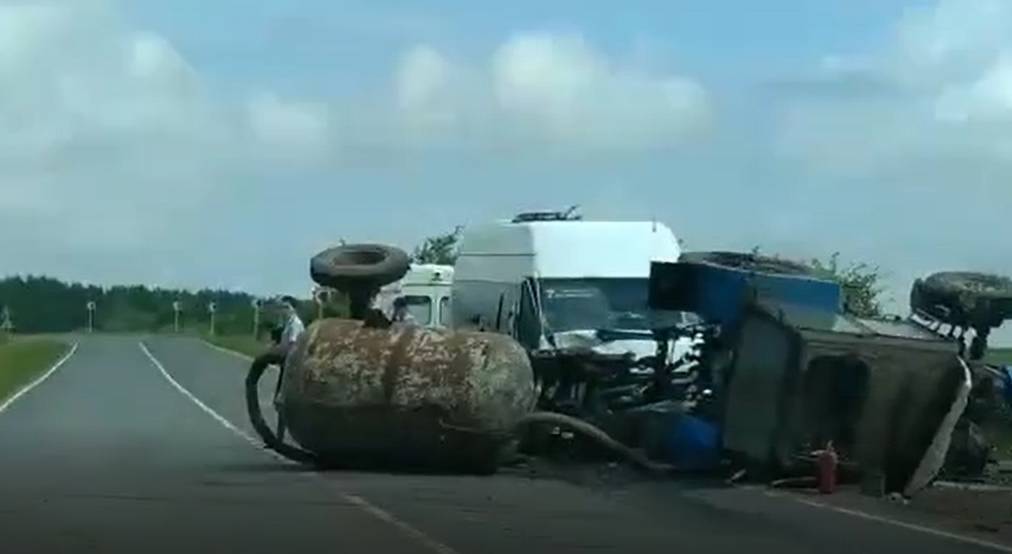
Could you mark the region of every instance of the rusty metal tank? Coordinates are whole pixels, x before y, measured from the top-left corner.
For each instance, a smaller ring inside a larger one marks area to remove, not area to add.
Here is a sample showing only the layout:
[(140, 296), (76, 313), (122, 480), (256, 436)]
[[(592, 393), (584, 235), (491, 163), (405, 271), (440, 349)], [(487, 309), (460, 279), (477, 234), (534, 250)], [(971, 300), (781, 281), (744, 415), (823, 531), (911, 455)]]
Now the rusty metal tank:
[(512, 446), (514, 426), (534, 408), (534, 381), (529, 359), (521, 346), (507, 336), (487, 333), (460, 332), (409, 325), (371, 326), (363, 321), (350, 319), (324, 319), (313, 323), (288, 357), (277, 406), (294, 441), (326, 463), (370, 466), (397, 465), (425, 466), (485, 473), (494, 471), (502, 452)]

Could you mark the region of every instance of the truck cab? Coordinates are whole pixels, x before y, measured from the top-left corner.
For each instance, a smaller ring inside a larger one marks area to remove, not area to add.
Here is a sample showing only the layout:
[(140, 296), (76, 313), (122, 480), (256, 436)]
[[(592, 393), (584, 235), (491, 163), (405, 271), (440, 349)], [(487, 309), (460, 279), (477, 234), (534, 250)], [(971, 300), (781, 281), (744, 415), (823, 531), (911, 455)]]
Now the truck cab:
[[(649, 331), (658, 325), (657, 317), (683, 317), (679, 314), (661, 314), (647, 307), (651, 263), (655, 261), (677, 261), (681, 252), (678, 240), (666, 225), (651, 221), (586, 221), (561, 213), (539, 212), (466, 229), (463, 233), (453, 283), (453, 326), (458, 328), (510, 334), (529, 351), (575, 347), (586, 347), (600, 352), (629, 353), (639, 357), (653, 355), (657, 346)], [(606, 331), (618, 331), (621, 337), (613, 333), (606, 338)]]
[(398, 297), (404, 297), (407, 301), (409, 311), (419, 325), (433, 327), (449, 327), (451, 313), (450, 304), (451, 289), (454, 278), (454, 268), (448, 265), (426, 264), (412, 264), (410, 270), (401, 280), (386, 286), (381, 289), (376, 299), (376, 306), (389, 317), (393, 311), (393, 301)]
[(679, 242), (668, 226), (652, 221), (587, 221), (559, 213), (535, 213), (465, 229), (456, 263), (452, 296), (452, 323), (454, 328), (508, 334), (526, 349), (534, 372), (539, 408), (593, 419), (627, 403), (642, 403), (668, 399), (694, 369), (695, 335), (658, 339), (658, 331), (695, 323), (690, 314), (652, 309), (648, 305), (651, 262), (677, 261), (681, 253)]

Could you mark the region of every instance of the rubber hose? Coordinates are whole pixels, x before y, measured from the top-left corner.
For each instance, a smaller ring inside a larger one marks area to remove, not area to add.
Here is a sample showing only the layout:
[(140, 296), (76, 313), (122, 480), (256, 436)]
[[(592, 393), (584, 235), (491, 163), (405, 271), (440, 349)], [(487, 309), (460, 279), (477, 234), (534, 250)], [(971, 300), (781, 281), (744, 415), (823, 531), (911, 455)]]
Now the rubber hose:
[(550, 412), (534, 412), (520, 419), (517, 425), (517, 429), (534, 424), (550, 424), (566, 427), (584, 436), (593, 440), (600, 445), (618, 454), (638, 467), (654, 473), (671, 473), (677, 471), (677, 468), (671, 465), (652, 461), (642, 454), (619, 442), (597, 426), (580, 419), (560, 413)]
[(266, 369), (272, 362), (277, 363), (279, 356), (267, 354), (259, 357), (252, 363), (246, 379), (246, 397), (247, 409), (251, 423), (254, 429), (264, 442), (266, 446), (285, 457), (296, 462), (307, 464), (314, 464), (318, 462), (315, 455), (303, 449), (287, 444), (277, 436), (267, 423), (263, 416), (260, 404), (258, 384)]
[[(581, 419), (555, 412), (534, 412), (522, 418), (516, 425), (517, 430), (533, 424), (548, 424), (566, 427), (594, 441), (598, 444), (618, 454), (638, 467), (654, 473), (670, 473), (676, 471), (675, 466), (651, 461), (640, 453), (623, 444), (598, 427)], [(259, 399), (259, 382), (268, 365), (275, 360), (269, 354), (255, 360), (251, 366), (246, 381), (246, 394), (247, 408), (251, 423), (257, 433), (268, 447), (287, 458), (300, 463), (311, 464), (319, 463), (317, 457), (310, 452), (283, 442), (269, 426), (263, 416)]]

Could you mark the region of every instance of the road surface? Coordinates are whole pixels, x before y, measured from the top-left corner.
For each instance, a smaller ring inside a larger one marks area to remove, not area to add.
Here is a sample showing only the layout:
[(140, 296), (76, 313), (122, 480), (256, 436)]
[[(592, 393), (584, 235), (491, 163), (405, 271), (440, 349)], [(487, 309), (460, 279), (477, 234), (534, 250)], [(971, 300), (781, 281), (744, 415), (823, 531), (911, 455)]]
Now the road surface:
[(508, 473), (492, 477), (468, 477), (307, 471), (281, 461), (243, 437), (251, 434), (243, 406), (242, 383), (246, 362), (191, 339), (145, 338), (146, 352), (137, 337), (78, 337), (79, 349), (47, 379), (11, 404), (0, 416), (0, 552), (30, 552), (190, 552), (295, 553), (300, 552), (451, 553), (688, 552), (736, 553), (745, 551), (789, 553), (884, 552), (915, 551), (919, 554), (993, 552), (987, 545), (806, 505), (790, 498), (772, 497), (758, 490), (677, 483), (629, 483), (608, 487), (585, 487), (559, 480)]

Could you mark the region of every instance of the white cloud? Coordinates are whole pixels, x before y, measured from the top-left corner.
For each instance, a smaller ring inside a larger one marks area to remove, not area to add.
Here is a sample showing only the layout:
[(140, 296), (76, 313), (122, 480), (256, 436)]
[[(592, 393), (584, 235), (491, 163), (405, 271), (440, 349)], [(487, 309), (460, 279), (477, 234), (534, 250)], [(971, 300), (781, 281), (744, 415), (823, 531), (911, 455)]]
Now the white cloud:
[(262, 93), (252, 97), (247, 104), (247, 115), (254, 137), (275, 154), (305, 158), (326, 155), (330, 146), (331, 132), (329, 108), (321, 103), (290, 101), (285, 101), (270, 93)]
[(1012, 6), (1006, 0), (942, 0), (932, 5), (909, 10), (897, 24), (893, 52), (888, 53), (897, 61), (896, 69), (900, 71), (904, 65), (914, 72), (944, 73), (948, 74), (959, 73), (962, 65), (976, 66), (1007, 45), (1012, 32)]
[[(851, 92), (832, 95), (802, 95), (786, 101), (779, 143), (785, 153), (814, 165), (856, 173), (913, 165), (917, 160), (955, 158), (971, 163), (1012, 161), (1012, 4), (997, 0), (942, 0), (933, 6), (908, 12), (897, 24), (889, 47), (877, 52), (828, 57), (819, 79)], [(851, 86), (860, 81), (877, 85), (872, 91)]]
[(397, 110), (407, 131), (413, 139), (423, 144), (427, 137), (450, 131), (458, 123), (457, 114), (462, 108), (455, 103), (460, 99), (454, 89), (454, 81), (458, 79), (458, 71), (443, 55), (433, 48), (425, 45), (418, 45), (409, 50), (402, 58), (396, 72), (395, 79)]
[[(483, 153), (502, 159), (564, 152), (583, 156), (676, 147), (694, 139), (711, 112), (705, 90), (691, 78), (647, 71), (612, 59), (575, 36), (521, 34), (510, 37), (482, 59), (466, 61), (424, 45), (408, 50), (395, 68), (392, 90), (375, 90), (328, 99), (306, 99), (265, 89), (217, 91), (207, 89), (213, 82), (164, 35), (131, 26), (115, 9), (116, 3), (104, 0), (0, 2), (0, 246), (8, 271), (41, 272), (98, 282), (168, 280), (174, 275), (182, 285), (242, 272), (267, 248), (303, 238), (276, 238), (261, 232), (252, 240), (244, 234), (276, 209), (306, 209), (317, 193), (329, 194), (335, 189), (330, 173), (336, 159), (390, 168), (402, 153), (423, 156), (451, 147), (460, 159)], [(312, 237), (319, 223), (308, 219), (288, 222)], [(294, 269), (303, 253), (291, 247), (286, 259)], [(246, 249), (248, 260), (238, 260), (236, 250)], [(353, 159), (362, 152), (372, 158)], [(227, 249), (235, 258), (220, 256)]]
[[(0, 250), (5, 251), (6, 271), (34, 271), (95, 280), (144, 280), (170, 260), (162, 254), (193, 248), (193, 235), (185, 227), (203, 216), (211, 200), (244, 186), (239, 176), (251, 171), (280, 146), (314, 144), (323, 132), (313, 109), (297, 102), (285, 103), (271, 97), (261, 103), (251, 102), (255, 134), (236, 110), (211, 100), (198, 73), (164, 36), (128, 27), (107, 1), (65, 1), (0, 3)], [(176, 266), (177, 275), (187, 274), (187, 269)]]
[(395, 79), (398, 104), (404, 125), (416, 133), (421, 128), (442, 139), (477, 140), (492, 148), (504, 147), (540, 152), (547, 146), (560, 151), (631, 151), (678, 146), (706, 130), (712, 110), (704, 87), (690, 78), (674, 75), (657, 75), (613, 62), (577, 36), (542, 33), (517, 34), (504, 41), (484, 63), (467, 65), (453, 62), (430, 46), (417, 46), (404, 56)]
[(648, 75), (633, 68), (617, 67), (592, 49), (579, 37), (542, 34), (514, 36), (499, 48), (492, 63), (492, 76), (497, 104), (507, 116), (534, 133), (554, 142), (570, 145), (634, 150), (676, 144), (700, 129), (707, 119), (709, 108), (703, 88), (693, 80), (684, 77)]
[(810, 183), (805, 193), (817, 201), (836, 194), (842, 201), (832, 209), (847, 230), (811, 229), (822, 241), (829, 233), (837, 232), (834, 248), (849, 248), (858, 258), (881, 264), (898, 277), (890, 281), (894, 297), (903, 299), (913, 277), (937, 270), (967, 269), (1012, 274), (1007, 237), (1012, 227), (1006, 207), (1012, 204), (1012, 3), (1005, 0), (942, 0), (932, 5), (908, 12), (893, 26), (882, 49), (826, 57), (814, 78), (793, 89), (780, 88), (775, 145), (780, 165), (797, 171), (799, 181)]
[(449, 84), (450, 74), (453, 70), (447, 60), (437, 51), (429, 46), (420, 45), (411, 49), (404, 55), (397, 72), (396, 81), (398, 100), (400, 109), (411, 111), (428, 109), (434, 101), (447, 94), (446, 88)]
[(954, 123), (968, 123), (972, 121), (997, 121), (1012, 123), (1012, 52), (1002, 54), (998, 60), (977, 79), (967, 83), (956, 83), (945, 86), (938, 95), (936, 105), (936, 115), (942, 121)]

